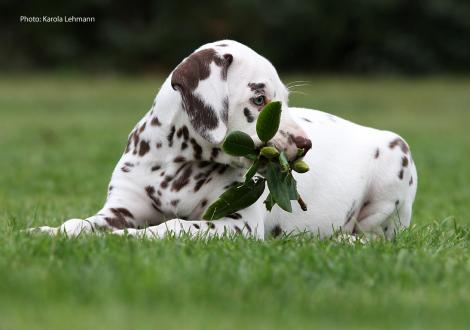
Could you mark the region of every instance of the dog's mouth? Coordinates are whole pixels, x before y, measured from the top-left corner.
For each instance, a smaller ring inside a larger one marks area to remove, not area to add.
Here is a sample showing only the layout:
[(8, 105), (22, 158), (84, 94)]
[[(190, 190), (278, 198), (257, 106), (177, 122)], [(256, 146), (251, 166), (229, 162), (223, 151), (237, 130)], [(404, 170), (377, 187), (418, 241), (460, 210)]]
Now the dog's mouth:
[(266, 144), (269, 146), (273, 146), (278, 150), (284, 152), (286, 156), (289, 161), (294, 161), (301, 158), (305, 156), (310, 149), (312, 148), (312, 144), (311, 140), (304, 136), (300, 135), (295, 135), (291, 133), (280, 130), (278, 134), (270, 141)]

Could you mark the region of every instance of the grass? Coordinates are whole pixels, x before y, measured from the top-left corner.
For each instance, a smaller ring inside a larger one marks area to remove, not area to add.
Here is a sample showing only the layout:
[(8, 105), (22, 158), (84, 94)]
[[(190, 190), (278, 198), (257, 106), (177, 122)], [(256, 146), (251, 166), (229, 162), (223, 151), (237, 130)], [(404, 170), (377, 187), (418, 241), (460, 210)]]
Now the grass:
[(125, 145), (127, 134), (150, 106), (161, 79), (150, 78), (97, 77), (47, 75), (43, 76), (17, 76), (0, 78), (0, 329), (77, 329), (85, 328), (118, 329), (138, 328), (147, 329), (235, 329), (242, 328), (275, 329), (316, 327), (322, 329), (392, 329), (401, 328), (418, 329), (467, 328), (470, 321), (470, 152), (468, 125), (470, 118), (470, 79), (446, 77), (421, 79), (333, 77), (287, 77), (284, 81), (309, 80), (310, 84), (301, 88), (302, 94), (292, 94), (292, 104), (318, 108), (364, 124), (395, 131), (405, 137), (411, 146), (419, 174), (419, 188), (414, 210), (413, 227), (399, 235), (395, 242), (376, 241), (366, 245), (349, 245), (329, 240), (320, 241), (307, 237), (268, 240), (264, 242), (242, 239), (140, 241), (117, 237), (82, 237), (71, 240), (21, 234), (18, 229), (41, 224), (58, 224), (66, 218), (91, 216), (103, 203), (110, 174)]

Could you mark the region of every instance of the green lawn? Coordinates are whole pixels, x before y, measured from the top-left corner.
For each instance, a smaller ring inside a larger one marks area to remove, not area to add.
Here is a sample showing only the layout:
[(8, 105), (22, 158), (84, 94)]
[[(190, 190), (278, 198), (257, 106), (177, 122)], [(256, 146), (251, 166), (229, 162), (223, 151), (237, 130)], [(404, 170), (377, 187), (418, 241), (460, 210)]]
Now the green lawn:
[(434, 78), (420, 79), (286, 76), (285, 81), (308, 80), (310, 85), (297, 89), (305, 94), (292, 94), (291, 104), (318, 108), (363, 124), (395, 131), (405, 137), (411, 146), (419, 174), (419, 188), (414, 209), (413, 227), (399, 235), (395, 242), (376, 241), (366, 245), (350, 246), (330, 240), (320, 241), (306, 237), (260, 242), (245, 239), (200, 241), (178, 240), (146, 241), (117, 237), (84, 237), (72, 240), (24, 235), (18, 229), (44, 224), (58, 224), (69, 217), (83, 217), (93, 214), (103, 203), (110, 174), (124, 147), (129, 131), (150, 106), (161, 81), (155, 78), (57, 76), (17, 76), (0, 78), (0, 329), (76, 329), (84, 327), (98, 329), (228, 329), (345, 328), (368, 329), (447, 329), (468, 328), (470, 321), (470, 78)]

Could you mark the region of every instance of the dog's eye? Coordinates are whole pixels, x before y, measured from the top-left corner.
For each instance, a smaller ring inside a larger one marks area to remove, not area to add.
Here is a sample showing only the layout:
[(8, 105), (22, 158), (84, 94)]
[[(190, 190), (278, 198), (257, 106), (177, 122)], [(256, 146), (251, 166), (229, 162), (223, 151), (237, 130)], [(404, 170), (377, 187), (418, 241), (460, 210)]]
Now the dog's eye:
[(259, 95), (259, 96), (252, 98), (251, 99), (252, 103), (257, 106), (261, 106), (265, 105), (265, 102), (266, 100), (264, 95)]

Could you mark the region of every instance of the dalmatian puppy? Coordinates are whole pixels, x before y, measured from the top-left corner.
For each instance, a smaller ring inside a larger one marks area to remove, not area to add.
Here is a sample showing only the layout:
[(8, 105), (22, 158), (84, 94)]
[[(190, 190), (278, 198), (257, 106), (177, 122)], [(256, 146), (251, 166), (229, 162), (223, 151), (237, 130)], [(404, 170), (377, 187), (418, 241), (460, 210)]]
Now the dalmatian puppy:
[[(397, 134), (361, 126), (320, 111), (288, 107), (288, 92), (271, 63), (251, 49), (235, 41), (225, 40), (204, 45), (181, 62), (165, 81), (155, 99), (151, 108), (130, 133), (125, 150), (112, 175), (105, 204), (101, 210), (87, 219), (70, 219), (58, 227), (45, 226), (33, 229), (53, 235), (64, 233), (71, 236), (101, 230), (140, 237), (161, 238), (167, 234), (211, 237), (225, 235), (240, 235), (262, 239), (270, 235), (278, 236), (283, 233), (309, 232), (320, 237), (329, 237), (337, 230), (347, 234), (374, 233), (391, 239), (399, 229), (409, 226), (417, 184), (417, 173), (408, 145)], [(308, 206), (308, 211), (302, 211), (298, 205), (293, 205), (293, 213), (287, 213), (276, 206), (269, 213), (263, 204), (264, 196), (251, 206), (219, 220), (205, 221), (200, 219), (204, 209), (229, 187), (244, 180), (243, 176), (249, 164), (242, 158), (228, 156), (221, 151), (220, 146), (228, 132), (239, 129), (251, 135), (258, 146), (262, 145), (256, 135), (256, 118), (265, 104), (274, 100), (281, 102), (283, 111), (279, 131), (271, 143), (285, 152), (291, 161), (297, 158), (297, 147), (309, 151), (303, 156), (311, 169), (307, 174), (295, 175), (299, 192)]]

